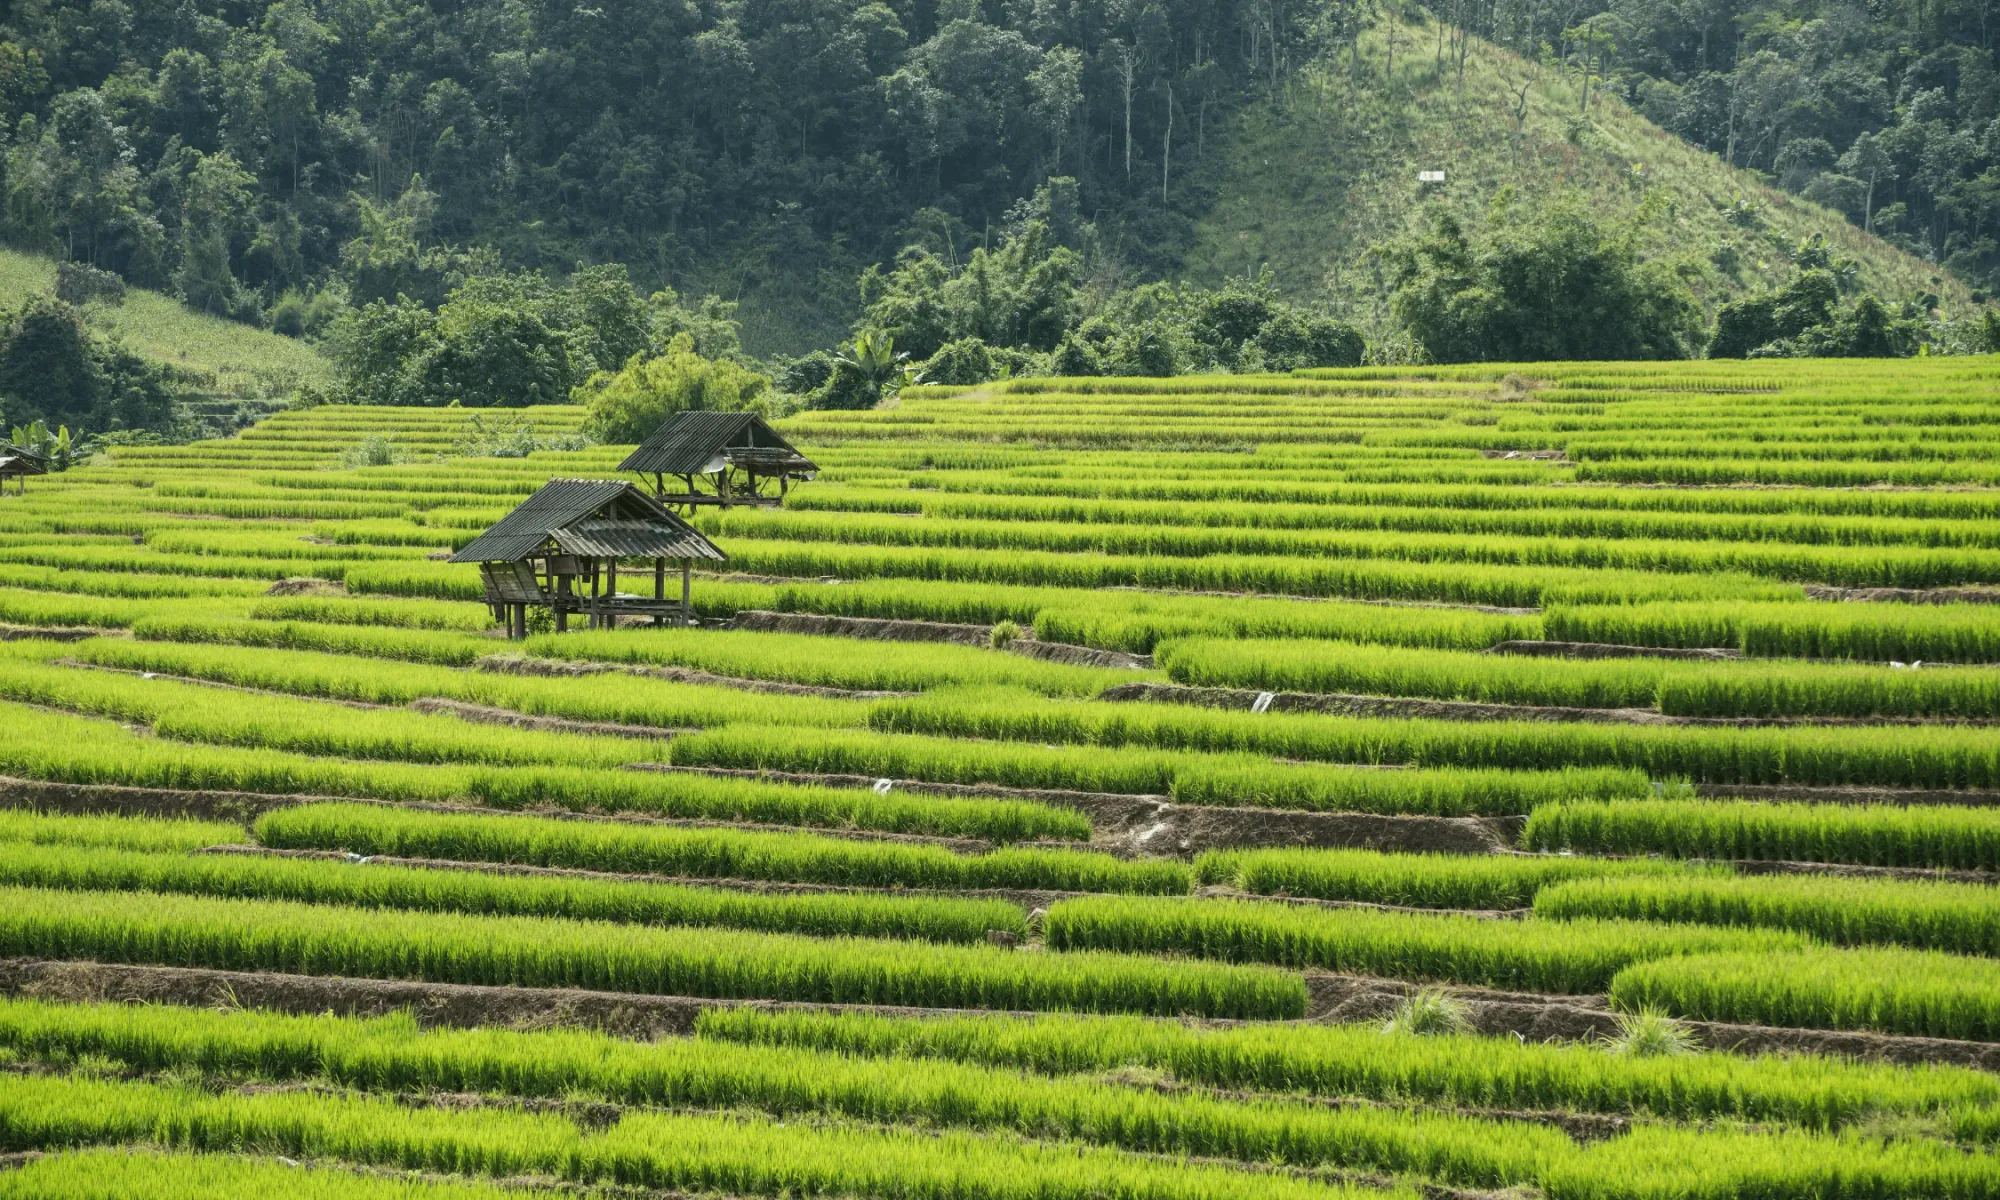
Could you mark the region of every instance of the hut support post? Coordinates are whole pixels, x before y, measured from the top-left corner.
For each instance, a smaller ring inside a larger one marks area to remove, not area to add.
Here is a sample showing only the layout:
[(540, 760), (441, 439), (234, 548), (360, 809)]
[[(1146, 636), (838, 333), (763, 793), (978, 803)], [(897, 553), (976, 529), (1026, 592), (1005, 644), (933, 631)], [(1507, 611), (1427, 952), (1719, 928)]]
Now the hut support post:
[(691, 560), (684, 559), (681, 564), (682, 568), (682, 582), (681, 601), (682, 615), (684, 622), (691, 624), (695, 621), (691, 607)]
[[(665, 597), (665, 572), (666, 558), (655, 558), (655, 597), (656, 604), (663, 604)], [(654, 620), (654, 625), (660, 625), (665, 623), (664, 613), (656, 612)]]

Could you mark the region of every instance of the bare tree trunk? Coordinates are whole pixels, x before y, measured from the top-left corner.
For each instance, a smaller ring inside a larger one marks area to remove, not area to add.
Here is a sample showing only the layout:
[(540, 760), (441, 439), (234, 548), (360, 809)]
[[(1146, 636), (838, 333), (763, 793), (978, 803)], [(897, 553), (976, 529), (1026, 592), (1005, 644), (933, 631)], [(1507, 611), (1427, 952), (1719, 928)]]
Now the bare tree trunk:
[(1171, 154), (1171, 143), (1173, 132), (1174, 108), (1174, 97), (1171, 83), (1167, 83), (1166, 102), (1167, 116), (1163, 146), (1162, 187), (1162, 199), (1163, 205), (1167, 202)]
[(1125, 47), (1120, 67), (1123, 90), (1124, 114), (1124, 170), (1129, 181), (1131, 173), (1132, 135), (1131, 131), (1133, 99), (1137, 61), (1135, 47)]

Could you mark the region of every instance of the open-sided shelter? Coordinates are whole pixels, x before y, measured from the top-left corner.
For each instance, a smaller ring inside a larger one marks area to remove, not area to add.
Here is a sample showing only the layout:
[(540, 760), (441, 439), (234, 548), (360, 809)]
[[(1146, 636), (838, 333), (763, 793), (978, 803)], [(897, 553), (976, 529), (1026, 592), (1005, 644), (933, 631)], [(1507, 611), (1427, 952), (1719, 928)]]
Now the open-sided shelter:
[(819, 469), (759, 416), (752, 413), (689, 411), (676, 414), (621, 462), (618, 469), (653, 476), (656, 494), (663, 504), (692, 510), (700, 506), (777, 505), (794, 481), (811, 480)]
[(0, 491), (4, 491), (4, 481), (9, 477), (17, 479), (17, 491), (25, 493), (25, 478), (30, 475), (42, 475), (47, 473), (48, 465), (46, 459), (39, 455), (22, 449), (9, 442), (0, 442)]
[[(701, 533), (640, 488), (623, 480), (553, 479), (449, 560), (479, 564), (486, 601), (514, 637), (525, 637), (528, 607), (550, 608), (557, 631), (566, 631), (570, 614), (587, 615), (591, 629), (613, 627), (621, 615), (652, 616), (654, 623), (692, 622), (691, 571), (694, 560), (725, 561), (727, 556)], [(618, 591), (619, 560), (652, 559), (652, 596)], [(680, 564), (681, 585), (678, 597), (668, 597), (666, 579), (668, 562)]]

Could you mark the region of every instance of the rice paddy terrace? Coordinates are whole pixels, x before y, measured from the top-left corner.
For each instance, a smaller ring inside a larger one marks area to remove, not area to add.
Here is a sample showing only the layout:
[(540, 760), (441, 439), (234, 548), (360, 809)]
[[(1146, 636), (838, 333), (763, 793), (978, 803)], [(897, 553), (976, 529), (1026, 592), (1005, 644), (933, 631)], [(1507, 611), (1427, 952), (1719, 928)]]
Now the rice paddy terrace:
[[(880, 412), (803, 414), (780, 425), (823, 469), (779, 508), (706, 511), (693, 519), (731, 558), (692, 587), (707, 626), (498, 635), (473, 567), (441, 562), (553, 476), (610, 477), (627, 447), (456, 458), (465, 412), (328, 408), (279, 414), (225, 442), (128, 450), (0, 499), (0, 1193), (0, 1197), (853, 1196), (905, 1200), (1320, 1200), (1350, 1197), (2000, 1197), (2000, 361), (1594, 364), (916, 389)], [(578, 409), (527, 410), (543, 435), (577, 427)], [(342, 468), (373, 437), (399, 462)]]

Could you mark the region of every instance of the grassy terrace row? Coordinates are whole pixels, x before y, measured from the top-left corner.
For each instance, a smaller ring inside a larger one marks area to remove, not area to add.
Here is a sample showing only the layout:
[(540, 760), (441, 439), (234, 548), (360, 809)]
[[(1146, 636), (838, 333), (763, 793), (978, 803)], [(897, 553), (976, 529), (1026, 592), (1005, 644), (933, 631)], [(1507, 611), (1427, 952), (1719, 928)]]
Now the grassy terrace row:
[(1597, 708), (1651, 708), (1667, 714), (1699, 717), (1880, 716), (1989, 719), (2000, 715), (2000, 669), (1897, 670), (1882, 666), (1777, 661), (1694, 662), (1643, 658), (1576, 660), (1378, 646), (1339, 641), (1190, 639), (1161, 646), (1155, 655), (1175, 682), (1198, 686), (1431, 698), (1492, 703)]
[[(1098, 855), (1040, 849), (962, 857), (931, 847), (845, 841), (794, 834), (585, 823), (362, 806), (312, 805), (267, 814), (255, 823), (255, 839), (268, 847), (534, 866), (881, 888), (1046, 888), (1185, 895), (1191, 882), (1227, 884), (1253, 893), (1453, 909), (1532, 908), (1546, 919), (1596, 918), (1793, 930), (1839, 945), (1892, 944), (2000, 956), (2000, 892), (1980, 885), (1803, 877), (1735, 877), (1714, 866), (1687, 867), (1670, 861), (1559, 856), (1473, 857), (1291, 849), (1210, 852), (1189, 868), (1168, 861), (1125, 862)], [(243, 840), (243, 829), (215, 822), (59, 816), (0, 810), (0, 881), (27, 886), (163, 891), (455, 911), (977, 941), (992, 929), (1026, 933), (1021, 911), (1010, 904), (931, 897), (774, 895), (587, 880), (464, 875), (379, 866), (360, 871), (323, 861), (172, 857), (171, 853)]]
[[(1125, 588), (1272, 593), (1290, 596), (1450, 602), (1504, 606), (1686, 599), (1785, 599), (1798, 596), (1797, 586), (1745, 576), (1604, 571), (1585, 568), (1406, 562), (1385, 559), (1301, 560), (1286, 556), (1214, 556), (1199, 558), (1103, 555), (1024, 550), (996, 551), (806, 543), (740, 539), (725, 543), (733, 569), (753, 574), (1074, 589)], [(374, 561), (347, 566), (340, 575), (354, 591), (440, 599), (478, 600), (478, 580), (437, 563)], [(244, 570), (266, 570), (261, 560), (243, 559)]]
[[(103, 820), (78, 822), (78, 845), (49, 845), (62, 822), (24, 815), (11, 821), (25, 840), (0, 844), (0, 876), (34, 915), (0, 929), (0, 947), (14, 953), (78, 953), (140, 961), (370, 975), (400, 971), (458, 982), (567, 983), (623, 989), (840, 999), (839, 988), (940, 985), (820, 979), (837, 995), (799, 994), (774, 966), (793, 950), (823, 960), (829, 946), (778, 939), (771, 961), (702, 966), (704, 946), (629, 945), (607, 964), (587, 958), (610, 944), (588, 924), (542, 922), (546, 945), (539, 952), (509, 945), (534, 923), (462, 914), (518, 914), (971, 941), (993, 928), (1024, 932), (1018, 913), (970, 903), (904, 903), (876, 897), (767, 897), (579, 880), (503, 877), (312, 861), (186, 857), (107, 848)], [(1458, 916), (1313, 909), (1224, 901), (1082, 899), (1055, 904), (1043, 926), (1051, 948), (1188, 953), (1210, 958), (1550, 991), (1609, 991), (1616, 999), (1707, 1017), (1973, 1037), (2000, 1035), (2000, 966), (1936, 955), (1828, 954), (1783, 931), (1603, 920), (1564, 895), (1680, 881), (1692, 892), (1713, 881), (1629, 877), (1557, 884), (1537, 906), (1555, 920), (1492, 923)], [(612, 866), (651, 865), (692, 843), (709, 852), (693, 873), (820, 877), (858, 852), (892, 860), (903, 847), (820, 845), (801, 837), (588, 826), (508, 817), (471, 817), (335, 806), (270, 813), (258, 823), (262, 840), (279, 845), (542, 863), (608, 857)], [(1687, 955), (1702, 963), (1763, 962), (1768, 970), (1719, 984), (1681, 966), (1628, 975), (1639, 964)], [(1833, 921), (1833, 909), (1811, 913), (1796, 902), (1788, 914), (1733, 922), (1745, 926), (1806, 926)], [(273, 897), (376, 909), (375, 937), (409, 939), (392, 952), (355, 921), (357, 910), (270, 903)], [(159, 907), (73, 893), (75, 889), (150, 890)], [(1982, 920), (1964, 895), (1957, 913), (1932, 907), (1960, 919), (1962, 932), (1991, 926), (1991, 902)], [(715, 850), (789, 851), (790, 860), (717, 860)], [(175, 823), (136, 823), (129, 843), (156, 826), (162, 843), (188, 834)], [(1027, 883), (1046, 879), (1049, 865), (1015, 852)], [(1162, 884), (1181, 869), (1168, 863), (1128, 867)], [(436, 914), (442, 929), (412, 923), (424, 912)], [(208, 900), (209, 896), (253, 897), (252, 903)], [(1057, 959), (1025, 959), (1055, 971)], [(1877, 897), (1876, 918), (1894, 909)], [(1421, 859), (1396, 864), (1414, 874)]]
[(235, 1200), (244, 1196), (281, 1195), (294, 1200), (553, 1200), (556, 1193), (465, 1181), (417, 1181), (395, 1176), (365, 1177), (336, 1164), (302, 1168), (295, 1163), (227, 1154), (178, 1154), (114, 1149), (58, 1150), (0, 1175), (0, 1198), (30, 1200), (95, 1200), (110, 1195), (122, 1200)]
[[(928, 480), (951, 494), (841, 483), (799, 490), (786, 498), (787, 511), (910, 513), (937, 519), (1021, 520), (1077, 524), (1222, 529), (1371, 529), (1470, 535), (1713, 541), (1824, 546), (2000, 547), (2000, 536), (1988, 521), (1961, 517), (1849, 516), (1798, 512), (1722, 511), (1664, 511), (1624, 507), (1624, 494), (1571, 488), (1546, 493), (1540, 507), (1509, 507), (1483, 490), (1408, 487), (1328, 488), (1324, 503), (1257, 502), (1213, 496), (1205, 502), (1014, 494), (1023, 481), (1005, 477), (963, 475)], [(1260, 476), (1275, 467), (1291, 471), (1297, 464), (1281, 460), (1258, 472)], [(1083, 481), (1077, 491), (1088, 492), (1092, 485)]]
[[(1830, 1131), (1884, 1113), (1946, 1116), (1961, 1141), (1989, 1141), (2000, 1132), (2000, 1086), (1990, 1074), (1958, 1067), (1898, 1067), (1801, 1056), (1752, 1058), (1706, 1053), (1652, 1059), (1584, 1045), (1456, 1035), (1401, 1037), (1366, 1026), (1285, 1025), (1193, 1026), (1178, 1021), (1122, 1016), (970, 1016), (915, 1018), (742, 1009), (704, 1011), (694, 1040), (669, 1037), (648, 1045), (583, 1030), (412, 1030), (406, 1018), (352, 1018), (114, 1005), (74, 1005), (19, 999), (0, 1001), (0, 1047), (40, 1057), (105, 1055), (141, 1071), (195, 1070), (260, 1080), (322, 1075), (336, 1083), (372, 1090), (481, 1091), (550, 1098), (581, 1093), (625, 1103), (752, 1102), (791, 1111), (875, 1100), (876, 1090), (938, 1108), (941, 1094), (963, 1094), (950, 1108), (967, 1113), (1001, 1095), (1035, 1095), (1019, 1073), (1085, 1077), (1123, 1065), (1159, 1069), (1189, 1083), (1230, 1089), (1519, 1109), (1564, 1109), (1690, 1120), (1737, 1116)], [(692, 1087), (731, 1089), (692, 1097)]]
[(137, 892), (90, 892), (0, 887), (0, 954), (488, 985), (575, 988), (651, 994), (941, 1007), (1178, 1013), (1237, 1018), (1295, 1018), (1303, 1015), (1307, 996), (1301, 979), (1265, 967), (1176, 962), (1117, 954), (1026, 954), (998, 948), (859, 938), (814, 938), (788, 934), (694, 927), (655, 928), (589, 921), (339, 906)]
[(1066, 849), (1019, 847), (966, 856), (930, 846), (784, 833), (570, 821), (486, 814), (457, 815), (370, 805), (307, 805), (265, 813), (253, 826), (259, 844), (275, 848), (341, 850), (359, 854), (450, 859), (622, 872), (815, 883), (862, 887), (979, 888), (1039, 888), (1172, 895), (1189, 893), (1193, 874), (1184, 864), (1161, 860), (1122, 860), (1103, 854)]
[[(844, 1055), (980, 1064), (1057, 1075), (1136, 1067), (1161, 1071), (1192, 1085), (1327, 1097), (1349, 1096), (1515, 1110), (1567, 1110), (1695, 1120), (1735, 1117), (1831, 1130), (1887, 1113), (1943, 1114), (1958, 1139), (1980, 1143), (2000, 1136), (2000, 1085), (1990, 1073), (1948, 1066), (1897, 1067), (1806, 1055), (1745, 1056), (1699, 1052), (1670, 1057), (1612, 1053), (1598, 1045), (1466, 1035), (1394, 1036), (1368, 1025), (1253, 1025), (1199, 1028), (1179, 1022), (1134, 1017), (1073, 1015), (906, 1018), (868, 1014), (774, 1013), (740, 1009), (706, 1012), (696, 1022), (699, 1038), (816, 1049)], [(87, 1009), (79, 1024), (100, 1019)]]
[[(1460, 484), (1318, 481), (1303, 478), (1311, 461), (1266, 451), (1225, 461), (1194, 455), (1173, 455), (1135, 462), (1128, 451), (1109, 461), (1077, 453), (1012, 451), (1021, 462), (994, 458), (992, 448), (905, 453), (883, 461), (912, 472), (905, 486), (960, 497), (1050, 498), (1054, 502), (1105, 502), (1147, 511), (1145, 504), (1192, 505), (1205, 512), (1213, 507), (1226, 519), (1238, 503), (1278, 509), (1291, 505), (1317, 510), (1396, 509), (1493, 514), (1551, 512), (1626, 514), (1692, 514), (1723, 518), (1715, 530), (1734, 531), (1732, 517), (1762, 517), (1772, 530), (1800, 528), (1799, 521), (1847, 517), (1924, 522), (1978, 521), (2000, 515), (2000, 497), (1973, 490), (1920, 491), (1699, 488), (1651, 489), (1610, 486), (1498, 487)], [(909, 511), (930, 497), (903, 495), (894, 487), (876, 489), (894, 498), (896, 506), (875, 511)], [(1059, 508), (1046, 519), (1090, 520), (1091, 513)], [(1816, 542), (1809, 524), (1797, 535), (1782, 539), (1811, 545)], [(812, 509), (818, 488), (798, 494), (800, 507)], [(935, 462), (967, 453), (975, 455), (962, 463)], [(1173, 465), (1174, 477), (1164, 477), (1157, 467)], [(1034, 467), (1025, 475), (1008, 469)]]
[[(694, 595), (697, 607), (709, 616), (747, 609), (983, 624), (1007, 621), (1036, 628), (1038, 638), (1146, 653), (1164, 638), (1209, 632), (1257, 636), (1328, 637), (1394, 644), (1480, 649), (1504, 640), (1541, 637), (1540, 618), (1465, 610), (1382, 605), (1331, 600), (1303, 604), (1294, 600), (930, 582), (858, 580), (832, 585), (808, 583), (777, 585), (704, 582)], [(251, 611), (271, 620), (412, 626), (440, 624), (452, 598), (398, 600), (378, 597), (343, 601), (265, 601)], [(197, 622), (169, 627), (188, 631), (179, 640), (202, 640)], [(348, 585), (362, 591), (363, 579), (355, 578)], [(450, 628), (483, 628), (451, 622)]]
[[(108, 723), (8, 705), (4, 713), (21, 736), (0, 746), (0, 768), (15, 774), (70, 782), (375, 797), (394, 800), (469, 801), (502, 808), (536, 805), (807, 825), (849, 825), (898, 832), (969, 834), (1005, 839), (1088, 836), (1089, 824), (1081, 815), (1026, 802), (950, 800), (840, 789), (813, 789), (686, 776), (605, 774), (564, 767), (482, 768), (343, 762), (277, 752), (184, 744), (137, 736)], [(1964, 808), (1751, 804), (1643, 800), (1645, 777), (1536, 775), (1521, 772), (1329, 771), (1315, 778), (1326, 807), (1460, 805), (1490, 784), (1494, 797), (1531, 807), (1523, 787), (1547, 789), (1527, 832), (1530, 848), (1622, 854), (1662, 853), (1677, 857), (1789, 859), (2000, 870), (2000, 812)], [(854, 734), (861, 752), (873, 743), (952, 752), (950, 743)], [(1592, 786), (1609, 788), (1617, 803), (1582, 803), (1564, 799)], [(935, 766), (876, 756), (844, 766)], [(740, 747), (749, 762), (773, 751), (753, 737)], [(1185, 774), (1161, 777), (1186, 795), (1201, 779)], [(836, 748), (825, 744), (799, 765), (827, 765)], [(1099, 754), (1094, 779), (1122, 766), (1116, 756)], [(1228, 792), (1241, 798), (1257, 794), (1237, 779)], [(1285, 767), (1255, 767), (1265, 781)]]
[[(382, 1098), (271, 1092), (214, 1095), (151, 1084), (28, 1077), (0, 1091), (0, 1112), (13, 1146), (24, 1148), (146, 1141), (187, 1149), (257, 1148), (383, 1165), (489, 1175), (549, 1174), (572, 1182), (619, 1182), (657, 1188), (722, 1189), (741, 1195), (886, 1194), (929, 1200), (976, 1196), (1004, 1200), (1077, 1200), (1111, 1194), (1142, 1200), (1231, 1200), (1253, 1196), (1305, 1200), (1356, 1195), (1346, 1188), (1284, 1175), (1144, 1157), (1101, 1147), (1037, 1143), (955, 1130), (937, 1134), (836, 1125), (820, 1126), (726, 1116), (629, 1112), (590, 1132), (563, 1115), (502, 1110), (458, 1111), (407, 1107)], [(1549, 1128), (1465, 1118), (1281, 1110), (1260, 1138), (1248, 1114), (1211, 1138), (1231, 1148), (1284, 1136), (1299, 1152), (1324, 1139), (1320, 1160), (1448, 1180), (1535, 1183), (1555, 1199), (1736, 1196), (1748, 1188), (1773, 1199), (1824, 1195), (1834, 1181), (1863, 1194), (1977, 1198), (2000, 1189), (1990, 1162), (1932, 1142), (1879, 1143), (1802, 1133), (1703, 1133), (1653, 1126), (1583, 1149)], [(1128, 1139), (1193, 1140), (1194, 1131), (1133, 1123)], [(1315, 1140), (1311, 1126), (1347, 1125)]]
[(2000, 608), (1981, 604), (1914, 605), (1801, 602), (1709, 606), (1672, 603), (1590, 606), (1557, 609), (1545, 614), (1545, 631), (1553, 639), (1670, 647), (1715, 646), (1738, 648), (1751, 655), (1974, 663), (2000, 661)]
[(1686, 1017), (1767, 1025), (1870, 1030), (1944, 1038), (2000, 1040), (2000, 961), (1910, 950), (1817, 948), (1800, 935), (1776, 930), (1596, 920), (1496, 922), (1474, 918), (1357, 910), (1320, 911), (1246, 902), (1094, 897), (1063, 902), (1051, 909), (1043, 927), (1049, 946), (1065, 950), (1178, 953), (1245, 963), (1269, 963), (1414, 979), (1436, 979), (1510, 989), (1584, 993), (1607, 990), (1614, 1004), (1632, 1012), (1649, 1006)]
[[(12, 668), (0, 656), (0, 694), (95, 713), (127, 716), (162, 711), (167, 704), (215, 706), (213, 712), (169, 717), (155, 731), (195, 740), (420, 761), (539, 762), (579, 766), (651, 760), (678, 764), (1147, 794), (1170, 793), (1188, 803), (1393, 812), (1518, 813), (1545, 801), (1578, 797), (1638, 797), (1651, 791), (1644, 776), (1631, 770), (1452, 770), (1396, 772), (1268, 762), (1251, 755), (1081, 749), (980, 743), (824, 728), (868, 720), (868, 707), (846, 700), (760, 695), (641, 679), (543, 679), (381, 663), (292, 651), (106, 642), (74, 647), (79, 659), (130, 669), (160, 671), (328, 698), (400, 704), (421, 696), (443, 696), (543, 715), (672, 726), (723, 725), (664, 744), (526, 733), (401, 712), (352, 713), (309, 703), (232, 695), (211, 702), (212, 689), (122, 677), (77, 680), (79, 672), (25, 661)], [(348, 626), (357, 639), (454, 639), (457, 635)], [(730, 722), (789, 720), (798, 724), (731, 726)], [(478, 729), (478, 736), (457, 737), (458, 729)]]
[(1013, 904), (972, 899), (860, 894), (764, 894), (738, 890), (420, 869), (314, 860), (146, 853), (86, 846), (40, 846), (0, 843), (0, 882), (10, 886), (265, 899), (407, 911), (542, 917), (660, 926), (708, 926), (825, 937), (853, 936), (973, 944), (997, 929), (1023, 937), (1028, 931), (1022, 910)]
[(916, 699), (883, 701), (870, 714), (877, 729), (948, 737), (1094, 746), (1263, 754), (1324, 762), (1537, 770), (1571, 767), (1617, 767), (1643, 770), (1653, 777), (1742, 784), (1869, 785), (1944, 789), (2000, 787), (2000, 731), (1958, 727), (1894, 728), (1759, 728), (1643, 727), (1573, 723), (1511, 722), (1462, 723), (1420, 719), (1368, 719), (1229, 711), (1151, 704), (1029, 703), (990, 690), (976, 695), (940, 692)]
[(1985, 581), (2000, 573), (2000, 552), (1977, 548), (1868, 546), (1805, 546), (1780, 543), (1627, 538), (1571, 539), (1548, 535), (1507, 536), (1493, 532), (1470, 538), (1460, 531), (1286, 529), (1145, 524), (1126, 525), (1026, 519), (987, 520), (954, 514), (946, 519), (796, 511), (783, 512), (736, 511), (703, 515), (699, 524), (709, 536), (729, 539), (746, 553), (765, 553), (760, 544), (771, 541), (1036, 552), (1062, 552), (1200, 560), (1220, 556), (1273, 556), (1317, 561), (1340, 559), (1406, 561), (1412, 563), (1480, 563), (1513, 567), (1588, 568), (1611, 573), (1654, 572), (1689, 574), (1740, 572), (1762, 578), (1815, 581), (1846, 586), (1934, 587)]
[(799, 787), (700, 776), (605, 772), (572, 767), (496, 768), (355, 762), (264, 750), (199, 745), (141, 736), (106, 722), (0, 702), (0, 718), (11, 736), (0, 743), (0, 772), (56, 782), (261, 793), (276, 796), (312, 795), (375, 798), (395, 801), (468, 802), (498, 808), (548, 807), (681, 818), (866, 829), (887, 832), (986, 837), (1001, 841), (1089, 837), (1090, 822), (1076, 812), (1036, 803), (1001, 800), (963, 800), (849, 789)]
[(1526, 848), (1546, 852), (1661, 855), (1678, 858), (1769, 860), (2000, 871), (2000, 810), (1980, 808), (1670, 800), (1643, 800), (1612, 803), (1571, 801), (1545, 805), (1531, 814), (1521, 840)]

